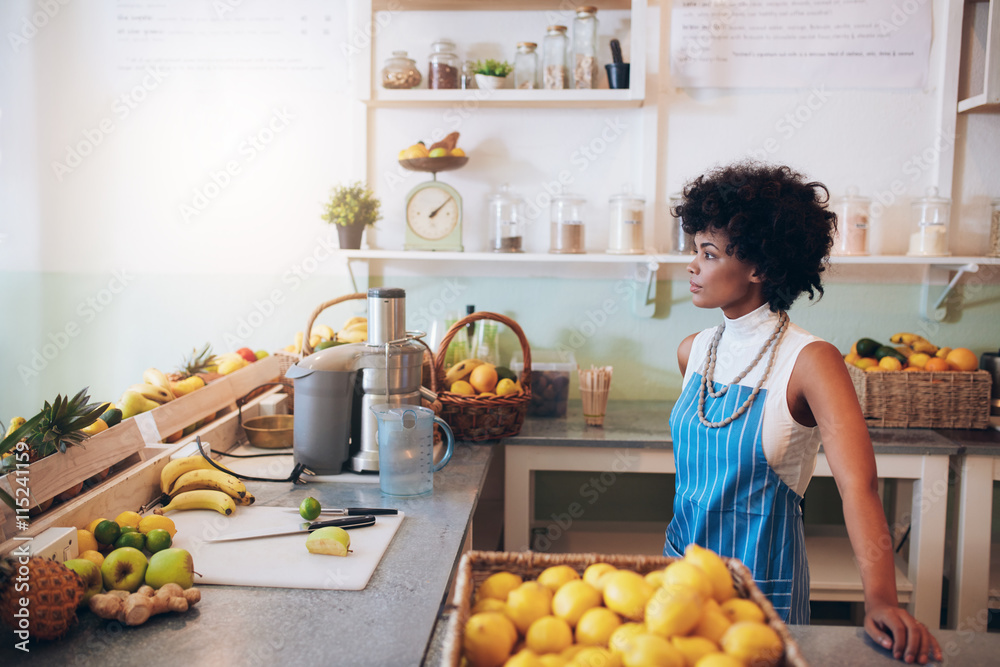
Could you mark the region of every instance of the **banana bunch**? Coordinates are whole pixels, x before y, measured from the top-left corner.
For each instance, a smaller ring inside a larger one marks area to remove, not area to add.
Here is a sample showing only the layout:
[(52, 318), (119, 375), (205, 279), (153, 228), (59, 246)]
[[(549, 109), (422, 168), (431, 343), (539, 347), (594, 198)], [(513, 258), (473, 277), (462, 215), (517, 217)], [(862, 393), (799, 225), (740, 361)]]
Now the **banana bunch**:
[(234, 511), (237, 504), (246, 506), (252, 504), (255, 499), (242, 482), (232, 475), (214, 467), (200, 455), (196, 455), (172, 460), (161, 470), (160, 479), (161, 491), (170, 497), (170, 503), (161, 509), (167, 511), (190, 509), (212, 509), (228, 515)]
[[(309, 346), (314, 350), (322, 343), (330, 341), (345, 343), (364, 342), (367, 338), (367, 318), (357, 316), (349, 319), (344, 325), (339, 332), (335, 332), (330, 326), (323, 324), (315, 324), (310, 331)], [(301, 354), (304, 338), (304, 332), (296, 332), (295, 342), (285, 347), (284, 351), (294, 354)]]
[(364, 342), (367, 338), (367, 318), (355, 316), (349, 319), (342, 328), (336, 335), (335, 340), (349, 343)]
[(916, 334), (905, 332), (900, 332), (890, 336), (890, 342), (903, 346), (895, 348), (907, 357), (914, 353), (921, 353), (933, 356), (937, 355), (941, 348), (931, 343), (921, 336)]
[(462, 380), (467, 380), (475, 368), (486, 362), (479, 359), (469, 358), (460, 361), (451, 366), (446, 372), (445, 381), (445, 387), (450, 387), (455, 382)]
[(236, 509), (236, 505), (232, 497), (221, 491), (203, 489), (183, 492), (171, 498), (170, 502), (161, 508), (155, 508), (154, 514), (161, 515), (171, 511), (176, 511), (196, 509), (211, 509), (227, 516), (232, 515)]

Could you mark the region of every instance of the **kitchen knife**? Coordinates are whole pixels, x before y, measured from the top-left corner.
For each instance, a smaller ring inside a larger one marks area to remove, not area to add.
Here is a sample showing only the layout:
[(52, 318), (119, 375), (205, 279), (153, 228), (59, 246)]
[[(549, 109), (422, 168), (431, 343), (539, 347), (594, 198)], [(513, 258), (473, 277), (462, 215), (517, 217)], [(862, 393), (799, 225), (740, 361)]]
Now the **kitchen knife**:
[[(321, 510), (320, 515), (348, 516), (363, 515), (397, 515), (399, 510), (392, 508), (365, 508), (352, 507), (348, 508), (325, 508)], [(294, 507), (283, 508), (290, 512), (298, 513), (300, 508)]]
[(320, 528), (332, 526), (340, 527), (346, 530), (373, 525), (376, 520), (374, 515), (362, 515), (360, 516), (350, 516), (310, 523), (304, 522), (294, 526), (263, 528), (222, 535), (214, 538), (207, 538), (205, 542), (221, 542), (277, 536), (301, 533), (308, 533)]

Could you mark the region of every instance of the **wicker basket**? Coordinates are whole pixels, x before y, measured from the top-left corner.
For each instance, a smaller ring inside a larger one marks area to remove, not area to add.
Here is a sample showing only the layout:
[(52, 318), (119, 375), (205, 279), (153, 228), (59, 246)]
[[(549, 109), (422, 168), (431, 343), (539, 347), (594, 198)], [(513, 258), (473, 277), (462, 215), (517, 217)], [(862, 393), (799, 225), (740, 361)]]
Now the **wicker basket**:
[[(582, 574), (586, 567), (596, 562), (606, 562), (620, 569), (629, 569), (644, 575), (654, 570), (661, 569), (678, 559), (660, 556), (585, 554), (547, 554), (532, 552), (503, 552), (471, 551), (463, 555), (458, 569), (442, 653), (442, 665), (457, 667), (460, 663), (462, 650), (463, 630), (470, 616), (475, 590), (489, 575), (502, 571), (513, 572), (526, 580), (534, 579), (549, 566), (567, 564)], [(770, 602), (754, 583), (749, 571), (739, 560), (724, 558), (734, 581), (738, 596), (753, 600), (764, 611), (767, 623), (782, 639), (785, 650), (780, 665), (800, 667), (808, 665), (787, 627), (777, 615)]]
[[(520, 327), (515, 321), (500, 314), (485, 311), (473, 313), (459, 320), (447, 331), (440, 344), (434, 360), (434, 373), (439, 387), (444, 391), (437, 396), (442, 407), (440, 415), (452, 429), (456, 440), (473, 441), (491, 440), (517, 435), (521, 429), (531, 397), (530, 381), (531, 375), (531, 361), (529, 345)], [(520, 340), (525, 365), (519, 379), (524, 393), (517, 395), (480, 397), (450, 393), (445, 386), (445, 374), (444, 363), (448, 346), (455, 335), (470, 323), (484, 319), (497, 321), (510, 327)]]
[(893, 371), (866, 372), (848, 364), (848, 369), (860, 402), (865, 419), (869, 426), (885, 428), (939, 428), (984, 429), (989, 427), (991, 374), (983, 370), (971, 371), (921, 372)]

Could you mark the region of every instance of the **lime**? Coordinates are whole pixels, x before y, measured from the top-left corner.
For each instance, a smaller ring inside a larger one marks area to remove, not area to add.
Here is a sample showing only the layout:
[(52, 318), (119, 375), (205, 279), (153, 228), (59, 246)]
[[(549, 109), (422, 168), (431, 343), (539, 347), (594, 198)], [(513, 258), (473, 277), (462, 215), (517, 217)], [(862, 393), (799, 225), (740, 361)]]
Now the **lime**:
[(321, 510), (321, 504), (314, 498), (308, 497), (302, 501), (299, 508), (300, 515), (307, 521), (312, 521), (319, 517)]
[(105, 545), (112, 545), (117, 541), (121, 534), (121, 528), (116, 522), (109, 520), (103, 520), (93, 529), (94, 536), (98, 543)]
[(497, 366), (495, 369), (499, 379), (508, 379), (513, 381), (517, 381), (517, 375), (510, 368), (503, 366)]
[(146, 548), (150, 553), (154, 553), (170, 547), (172, 543), (171, 536), (169, 532), (163, 529), (152, 529), (146, 536)]
[(127, 533), (135, 532), (139, 532), (137, 528), (133, 526), (121, 526), (121, 534), (123, 535)]
[(130, 532), (123, 532), (117, 540), (116, 540), (114, 545), (116, 549), (124, 547), (132, 547), (141, 551), (145, 546), (145, 537), (143, 534), (136, 531)]

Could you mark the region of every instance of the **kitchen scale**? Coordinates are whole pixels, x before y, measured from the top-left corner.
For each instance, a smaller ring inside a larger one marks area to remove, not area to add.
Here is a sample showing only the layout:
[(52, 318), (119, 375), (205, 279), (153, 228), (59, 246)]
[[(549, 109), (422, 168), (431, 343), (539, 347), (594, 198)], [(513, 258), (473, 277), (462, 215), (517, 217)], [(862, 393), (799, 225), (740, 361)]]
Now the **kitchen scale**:
[(399, 160), (400, 164), (410, 171), (432, 172), (432, 180), (417, 185), (406, 195), (405, 216), (405, 250), (453, 251), (462, 252), (462, 197), (452, 186), (437, 180), (437, 172), (454, 170), (466, 165), (468, 156), (445, 156), (433, 158), (416, 158)]

